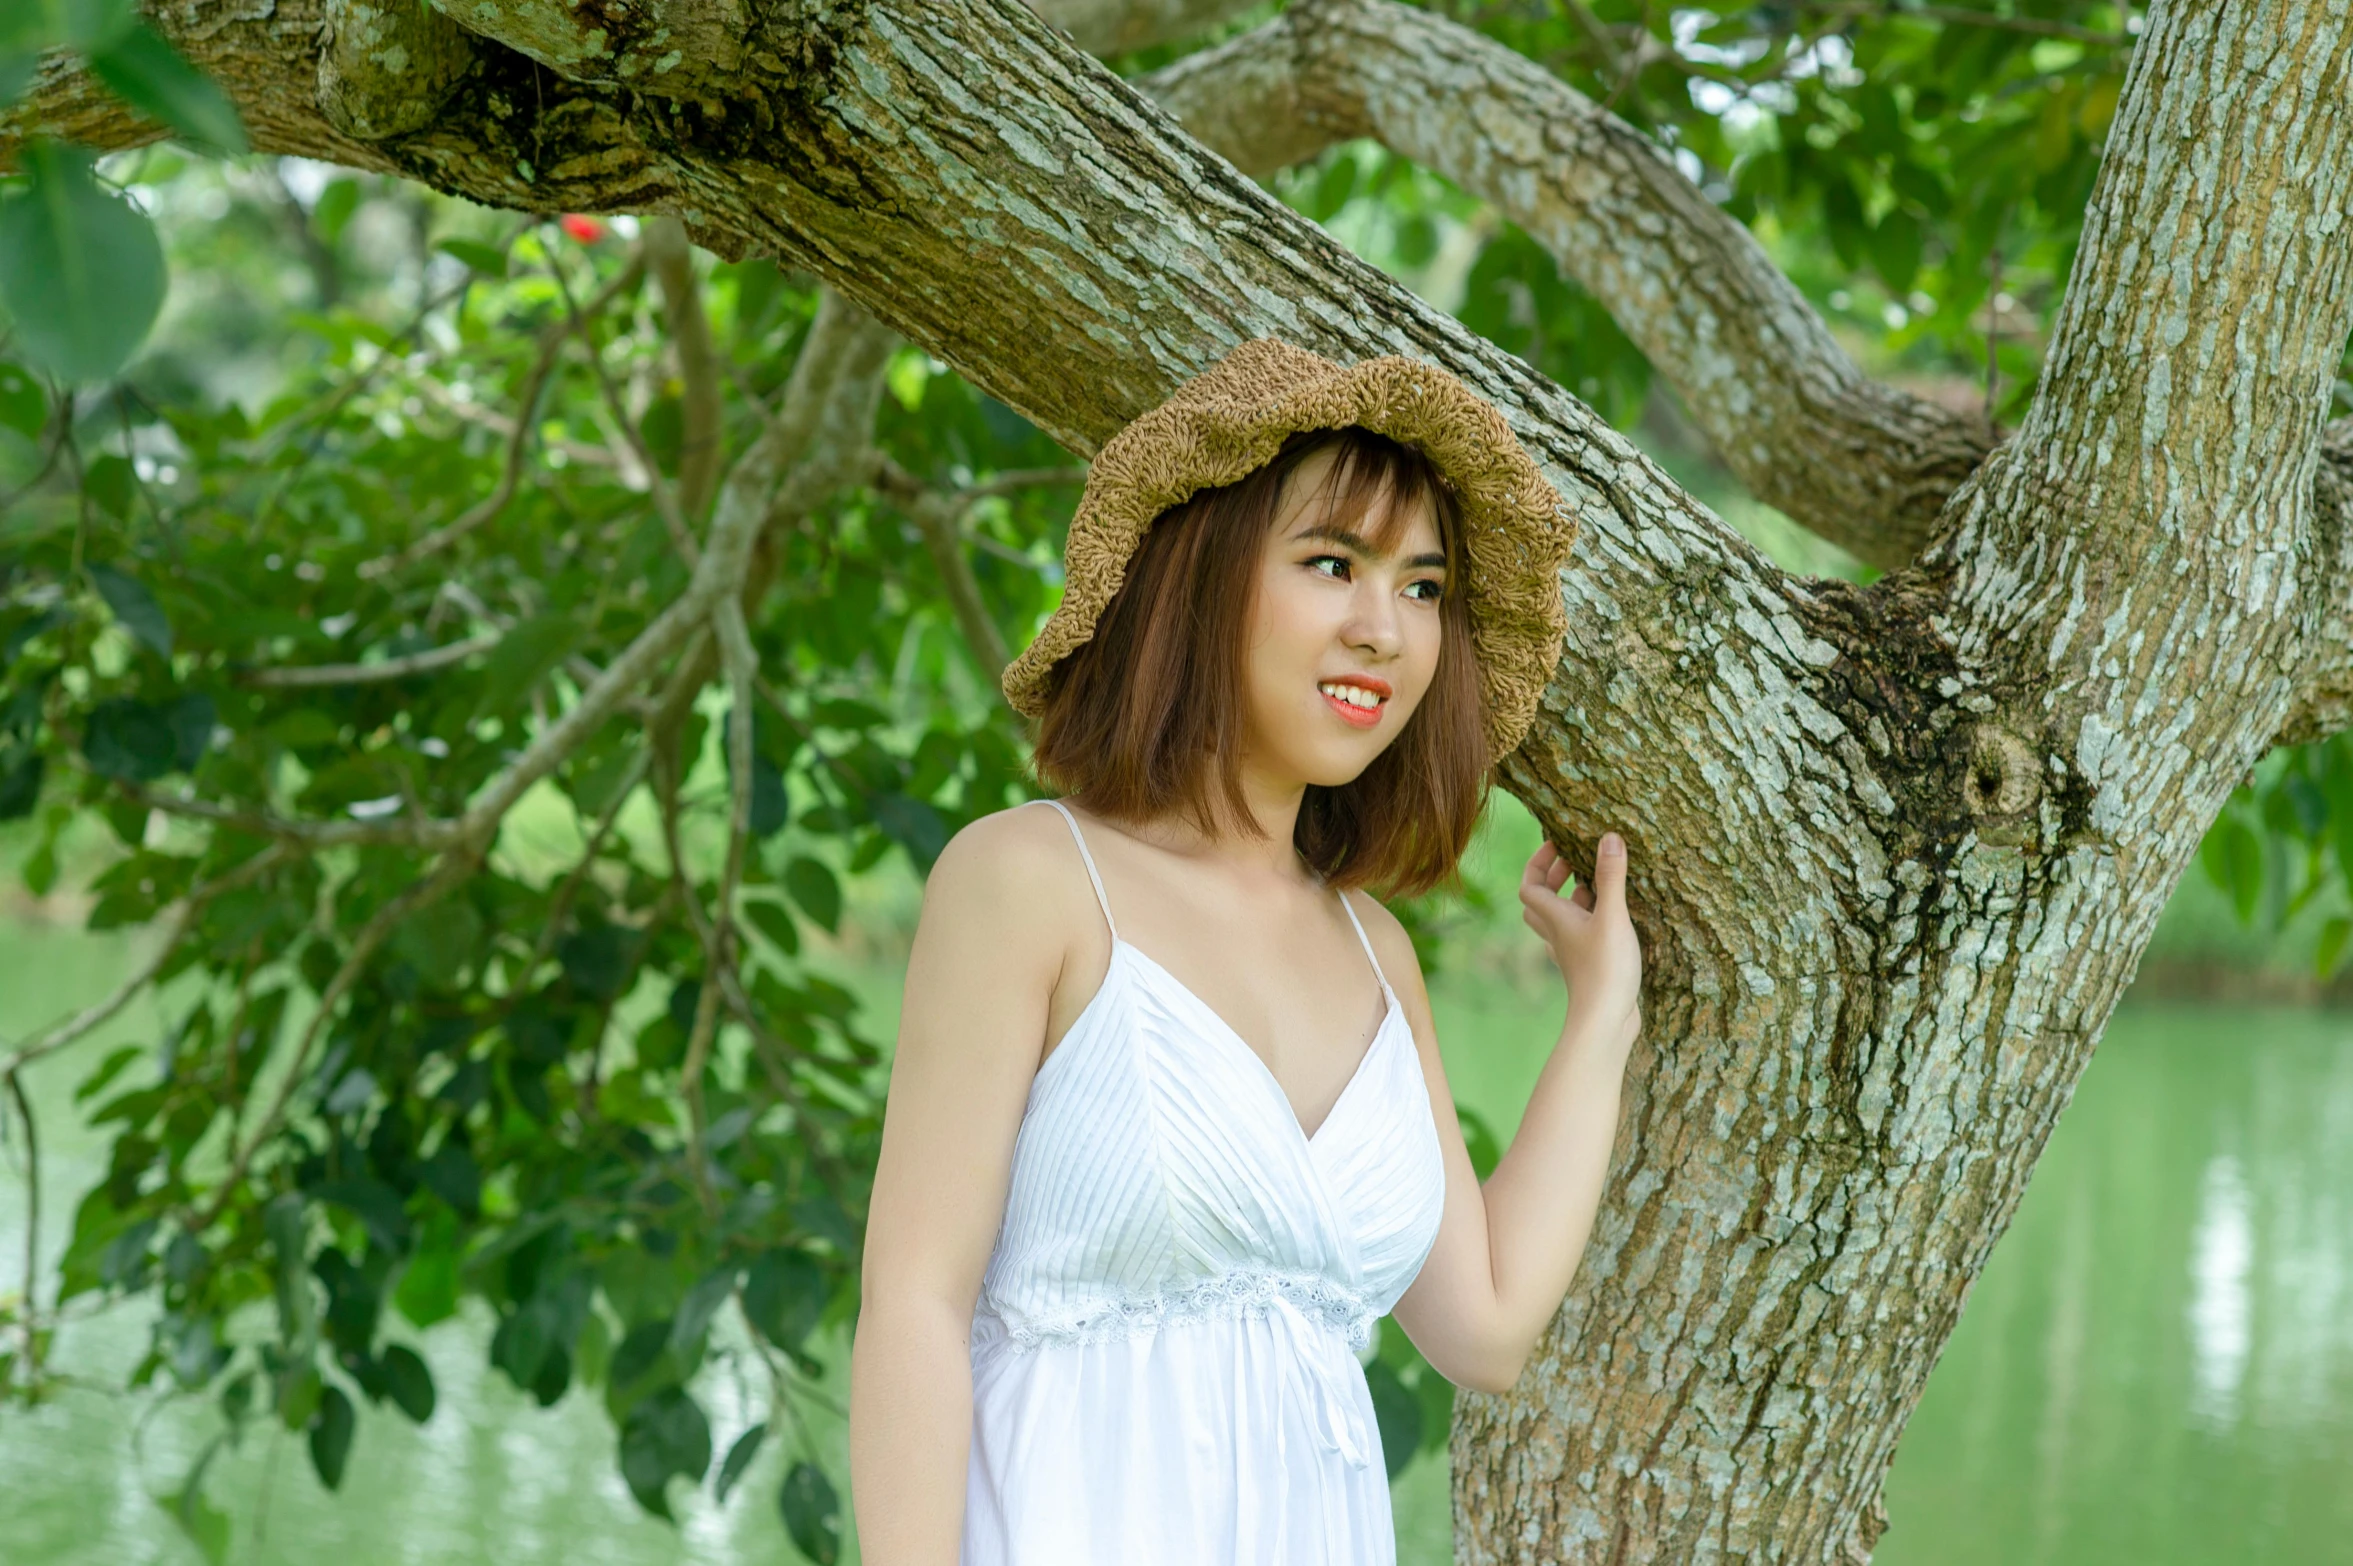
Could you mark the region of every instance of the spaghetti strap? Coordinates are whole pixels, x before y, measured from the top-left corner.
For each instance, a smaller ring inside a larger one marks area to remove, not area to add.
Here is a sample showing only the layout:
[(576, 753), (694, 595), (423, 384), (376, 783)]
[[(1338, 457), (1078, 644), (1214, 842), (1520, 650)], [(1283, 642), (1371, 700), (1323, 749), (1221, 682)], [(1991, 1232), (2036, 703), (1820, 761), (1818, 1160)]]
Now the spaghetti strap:
[(1074, 814), (1059, 799), (1048, 799), (1041, 801), (1050, 805), (1063, 816), (1076, 843), (1111, 936), (1115, 942), (1119, 939), (1098, 871)]
[(1337, 894), (1357, 933), (1385, 997), (1390, 998), (1392, 992), (1368, 936), (1344, 891)]

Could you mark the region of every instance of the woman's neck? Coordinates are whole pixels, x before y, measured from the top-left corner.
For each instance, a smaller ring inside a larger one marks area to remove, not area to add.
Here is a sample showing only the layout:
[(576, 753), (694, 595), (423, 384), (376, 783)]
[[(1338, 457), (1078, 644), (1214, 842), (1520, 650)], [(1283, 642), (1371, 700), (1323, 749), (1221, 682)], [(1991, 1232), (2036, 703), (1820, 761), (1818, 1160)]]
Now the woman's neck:
[(1163, 849), (1190, 858), (1216, 860), (1247, 877), (1265, 876), (1287, 882), (1309, 878), (1294, 846), (1294, 834), (1305, 791), (1304, 782), (1271, 777), (1244, 761), (1239, 768), (1238, 784), (1251, 816), (1263, 835), (1255, 836), (1224, 819), (1232, 809), (1221, 788), (1212, 788), (1214, 810), (1221, 819), (1219, 831), (1209, 832), (1188, 817), (1176, 816), (1128, 825), (1129, 832)]

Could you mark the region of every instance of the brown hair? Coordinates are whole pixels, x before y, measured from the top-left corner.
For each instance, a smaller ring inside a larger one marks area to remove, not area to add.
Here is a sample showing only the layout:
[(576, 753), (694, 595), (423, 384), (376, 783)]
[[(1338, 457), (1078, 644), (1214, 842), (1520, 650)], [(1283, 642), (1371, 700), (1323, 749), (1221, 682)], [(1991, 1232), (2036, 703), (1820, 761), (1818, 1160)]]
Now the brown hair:
[[(1293, 841), (1304, 861), (1331, 885), (1413, 896), (1451, 881), (1483, 808), (1488, 784), (1484, 702), (1467, 604), (1460, 501), (1433, 462), (1417, 448), (1354, 425), (1294, 432), (1268, 462), (1234, 483), (1199, 491), (1157, 517), (1138, 545), (1092, 636), (1054, 666), (1032, 765), (1041, 781), (1108, 818), (1133, 822), (1179, 812), (1208, 834), (1225, 826), (1257, 835), (1240, 783), (1242, 650), (1263, 550), (1285, 479), (1316, 452), (1337, 448), (1321, 491), (1335, 522), (1360, 521), (1380, 495), (1429, 499), (1447, 562), (1440, 651), (1431, 686), (1405, 727), (1358, 777), (1339, 787), (1308, 786)], [(1409, 512), (1398, 503), (1372, 542), (1391, 550)]]

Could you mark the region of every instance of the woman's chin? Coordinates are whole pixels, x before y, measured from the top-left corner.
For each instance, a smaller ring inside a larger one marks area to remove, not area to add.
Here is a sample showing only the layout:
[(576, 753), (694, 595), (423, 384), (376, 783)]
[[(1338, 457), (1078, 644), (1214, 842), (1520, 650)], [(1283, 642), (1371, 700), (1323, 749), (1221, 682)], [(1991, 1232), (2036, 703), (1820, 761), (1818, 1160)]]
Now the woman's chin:
[(1375, 734), (1306, 749), (1292, 758), (1297, 773), (1306, 785), (1328, 789), (1342, 787), (1356, 780), (1386, 747), (1387, 737)]

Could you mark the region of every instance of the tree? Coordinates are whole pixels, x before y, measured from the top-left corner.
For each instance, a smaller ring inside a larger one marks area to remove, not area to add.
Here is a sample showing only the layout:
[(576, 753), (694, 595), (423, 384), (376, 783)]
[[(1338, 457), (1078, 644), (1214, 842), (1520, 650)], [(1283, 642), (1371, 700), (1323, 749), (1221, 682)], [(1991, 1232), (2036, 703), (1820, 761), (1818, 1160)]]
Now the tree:
[[(714, 1304), (749, 1287), (713, 1182), (728, 1152), (708, 1075), (721, 1020), (780, 1066), (773, 1093), (849, 1171), (871, 1126), (787, 1094), (808, 1048), (773, 1028), (822, 1006), (741, 993), (739, 907), (765, 775), (858, 775), (836, 806), (854, 852), (922, 843), (1015, 785), (994, 717), (907, 759), (727, 727), (730, 825), (710, 888), (611, 887), (620, 921), (562, 934), (585, 876), (540, 887), (480, 865), (533, 783), (562, 776), (594, 827), (599, 737), (640, 727), (659, 796), (674, 799), (695, 691), (719, 678), (730, 710), (816, 721), (760, 686), (799, 628), (766, 594), (802, 537), (776, 525), (863, 475), (905, 498), (978, 668), (1000, 657), (989, 593), (966, 574), (950, 497), (859, 455), (893, 331), (1080, 455), (1238, 338), (1272, 331), (1341, 359), (1398, 350), (1440, 362), (1499, 404), (1583, 521), (1567, 645), (1536, 730), (1500, 774), (1576, 862), (1605, 828), (1628, 835), (1650, 984), (1609, 1204), (1551, 1337), (1512, 1393), (1455, 1400), (1457, 1548), (1465, 1560), (1865, 1558), (1885, 1522), (1876, 1497), (1898, 1433), (2175, 883), (2227, 807), (2214, 863), (2248, 886), (2249, 771), (2274, 748), (2338, 735), (2353, 693), (2353, 420), (2327, 421), (2353, 312), (2344, 228), (2353, 180), (2353, 13), (2215, 2), (2007, 17), (1953, 8), (1728, 17), (1692, 42), (1571, 4), (1552, 24), (1359, 0), (1301, 0), (1272, 18), (1216, 1), (777, 0), (683, 0), (633, 13), (518, 0), (379, 11), (351, 0), (176, 0), (149, 20), (233, 101), (256, 147), (400, 176), (510, 212), (665, 212), (721, 257), (774, 256), (827, 287), (776, 410), (757, 409), (698, 535), (703, 427), (665, 465), (619, 407), (613, 463), (662, 474), (601, 539), (645, 590), (498, 620), (470, 609), (473, 652), (391, 640), (428, 602), (420, 560), (478, 542), (515, 480), (433, 533), (384, 519), (320, 566), (386, 659), (487, 659), (461, 697), (544, 709), (516, 754), (453, 731), (448, 756), (286, 803), (221, 758), (178, 740), (196, 720), (162, 685), (95, 701), (62, 679), (16, 719), (29, 755), (79, 753), (91, 803), (209, 822), (203, 855), (125, 875), (126, 918), (171, 906), (175, 938), (261, 886), (334, 880), (338, 921), (299, 975), (316, 1002), (277, 1097), (214, 1170), (183, 1159), (210, 1124), (159, 1128), (92, 1225), (85, 1265), (209, 1269), (262, 1289), (317, 1203), (349, 1216), (325, 1287), (403, 1255), (417, 1134), (369, 1080), (311, 1072), (319, 1040), (346, 1035), (401, 1071), (464, 1057), (531, 1113), (513, 1063), (553, 1066), (600, 1028), (631, 921), (691, 924), (655, 962), (683, 982), (670, 1008), (685, 1134), (635, 1140), (704, 1272), (620, 1344), (644, 1401), (619, 1410), (632, 1484), (703, 1471), (709, 1438), (678, 1380)], [(1881, 572), (1862, 584), (1777, 569), (1538, 366), (1596, 367), (1538, 329), (1530, 362), (1413, 297), (1251, 180), (1361, 137), (1477, 196), (1610, 321), (1753, 493)], [(2063, 278), (2038, 376), (1993, 410), (1947, 410), (1865, 377), (1747, 225), (1818, 214), (1829, 250), (1901, 294), (1934, 266), (1949, 310), (1998, 292), (1974, 280), (2025, 210)], [(74, 56), (53, 55), (0, 139), (0, 157), (35, 158), (31, 132), (116, 149), (158, 136)], [(513, 1223), (489, 1251), (509, 1356), (584, 1319), (568, 1243)], [(2264, 819), (2345, 855), (2353, 757), (2333, 738), (2267, 777)], [(580, 959), (528, 946), (476, 974), (423, 909), (461, 888), (481, 927), (611, 943)], [(369, 1176), (396, 1199), (343, 1185), (281, 1111), (378, 1128)], [(1774, 107), (1785, 135), (1761, 153), (1668, 93), (1707, 87)], [(91, 570), (88, 591), (168, 665), (146, 589)], [(1239, 19), (1212, 48), (1137, 57), (1130, 82), (1083, 51), (1152, 48)], [(782, 1225), (759, 1233), (820, 1275), (841, 1256)], [(1574, 45), (1579, 72), (1650, 135), (1538, 62)], [(568, 296), (543, 345), (592, 332), (596, 312)], [(802, 1171), (726, 1166), (747, 1189), (802, 1190)], [(2027, 148), (2034, 177), (2009, 190), (1977, 163)], [(673, 290), (681, 385), (695, 384), (696, 330)], [(355, 708), (329, 748), (397, 721)], [(807, 1182), (855, 1211), (853, 1174)], [(196, 791), (157, 788), (186, 759)]]

